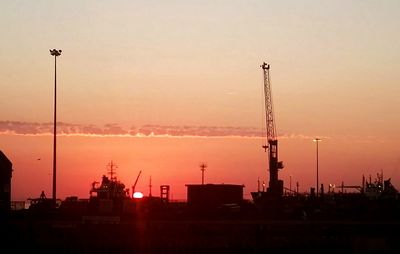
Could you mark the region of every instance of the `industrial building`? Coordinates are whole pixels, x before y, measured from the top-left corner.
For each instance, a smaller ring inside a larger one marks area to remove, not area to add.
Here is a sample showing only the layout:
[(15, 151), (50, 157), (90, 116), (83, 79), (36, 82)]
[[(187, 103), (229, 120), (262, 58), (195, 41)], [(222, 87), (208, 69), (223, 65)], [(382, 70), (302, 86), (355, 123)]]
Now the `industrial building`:
[(226, 184), (187, 184), (187, 205), (192, 207), (213, 208), (226, 204), (241, 204), (243, 201), (243, 191), (244, 185)]
[(0, 149), (0, 212), (5, 212), (10, 210), (11, 204), (11, 187), (12, 167), (12, 163), (2, 151)]

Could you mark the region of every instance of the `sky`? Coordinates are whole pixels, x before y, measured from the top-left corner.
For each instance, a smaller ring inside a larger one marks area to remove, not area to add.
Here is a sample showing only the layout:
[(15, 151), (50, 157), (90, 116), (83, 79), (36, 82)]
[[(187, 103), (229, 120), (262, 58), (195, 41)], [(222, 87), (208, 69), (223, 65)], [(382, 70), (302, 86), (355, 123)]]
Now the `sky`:
[(170, 184), (172, 198), (186, 199), (186, 184), (201, 183), (200, 163), (207, 163), (205, 178), (207, 183), (243, 184), (245, 198), (250, 198), (250, 191), (257, 191), (257, 179), (269, 183), (267, 155), (261, 147), (264, 139), (263, 82), (261, 63), (269, 62), (275, 120), (279, 143), (279, 158), (286, 166), (278, 173), (286, 187), (294, 189), (297, 181), (301, 192), (316, 186), (316, 144), (311, 140), (319, 136), (319, 183), (360, 185), (362, 175), (374, 177), (382, 171), (385, 179), (390, 177), (395, 187), (400, 188), (400, 117), (400, 33), (400, 1), (260, 1), (204, 1), (0, 1), (0, 27), (3, 38), (0, 47), (0, 148), (13, 163), (12, 200), (22, 200), (39, 196), (42, 189), (50, 198), (52, 186), (52, 170), (54, 86), (54, 59), (48, 49), (62, 49), (62, 55), (57, 58), (57, 119), (58, 123), (57, 152), (57, 194), (60, 199), (69, 196), (88, 197), (91, 183), (107, 173), (106, 165), (112, 160), (118, 165), (117, 176), (127, 187), (132, 186), (138, 174), (142, 170), (136, 189), (148, 194), (151, 176), (153, 195), (159, 195), (160, 184)]

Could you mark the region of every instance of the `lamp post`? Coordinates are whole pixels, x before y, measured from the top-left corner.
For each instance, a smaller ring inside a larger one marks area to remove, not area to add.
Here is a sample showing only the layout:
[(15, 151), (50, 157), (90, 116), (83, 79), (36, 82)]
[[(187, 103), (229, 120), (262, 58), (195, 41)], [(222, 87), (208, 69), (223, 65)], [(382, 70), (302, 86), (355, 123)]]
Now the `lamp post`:
[(318, 198), (319, 194), (319, 161), (318, 148), (318, 144), (321, 140), (320, 138), (316, 138), (313, 140), (316, 144), (316, 171), (317, 169), (316, 174), (316, 185), (317, 183), (316, 190), (316, 195)]
[(200, 168), (202, 172), (202, 185), (204, 185), (204, 171), (206, 170), (207, 166), (205, 163), (201, 163), (203, 164), (200, 164)]
[(54, 123), (53, 132), (54, 130), (53, 137), (53, 179), (52, 194), (52, 198), (55, 206), (56, 203), (56, 171), (56, 115), (57, 95), (56, 97), (57, 85), (56, 87), (57, 81), (56, 62), (57, 56), (61, 55), (62, 50), (53, 49), (51, 50), (50, 48), (50, 54), (55, 57), (54, 58), (54, 108)]

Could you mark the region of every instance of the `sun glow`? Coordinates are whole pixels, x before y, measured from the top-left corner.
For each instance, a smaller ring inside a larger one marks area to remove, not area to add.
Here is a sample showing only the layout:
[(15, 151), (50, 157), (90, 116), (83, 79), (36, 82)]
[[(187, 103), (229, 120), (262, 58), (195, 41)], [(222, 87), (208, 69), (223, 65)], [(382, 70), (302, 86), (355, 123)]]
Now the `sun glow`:
[(140, 199), (144, 197), (142, 196), (144, 196), (142, 192), (136, 192), (133, 194), (133, 198), (136, 199)]

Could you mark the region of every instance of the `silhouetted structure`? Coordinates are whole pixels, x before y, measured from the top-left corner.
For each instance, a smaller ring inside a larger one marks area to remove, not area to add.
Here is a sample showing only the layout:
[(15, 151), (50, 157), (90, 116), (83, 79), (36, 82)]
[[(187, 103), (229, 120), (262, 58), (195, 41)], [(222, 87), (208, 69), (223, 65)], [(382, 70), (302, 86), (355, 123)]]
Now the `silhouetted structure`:
[[(378, 180), (365, 183), (365, 192), (355, 193), (337, 192), (331, 191), (324, 195), (284, 195), (273, 199), (267, 194), (264, 203), (250, 203), (243, 199), (243, 185), (227, 184), (187, 184), (187, 203), (165, 202), (169, 197), (169, 185), (161, 185), (161, 197), (131, 198), (125, 186), (115, 178), (114, 164), (110, 164), (110, 177), (103, 176), (101, 184), (95, 181), (92, 185), (90, 198), (84, 200), (74, 196), (67, 198), (57, 210), (48, 202), (53, 200), (42, 193), (39, 199), (32, 200), (34, 205), (27, 211), (11, 211), (7, 221), (0, 228), (4, 241), (4, 245), (22, 252), (32, 251), (32, 247), (42, 252), (83, 253), (277, 253), (286, 252), (313, 253), (317, 252), (332, 253), (399, 253), (400, 248), (398, 234), (394, 233), (399, 227), (400, 202), (397, 191), (388, 179), (384, 181), (382, 175), (378, 175)], [(365, 195), (370, 192), (378, 195)], [(370, 252), (371, 248), (377, 252)]]
[(12, 163), (1, 150), (0, 152), (0, 212), (2, 212), (10, 210), (11, 200), (11, 187), (12, 167)]
[[(135, 189), (140, 176), (142, 171), (139, 171), (139, 172), (135, 181), (135, 182), (132, 187), (132, 197), (134, 197), (135, 193)], [(151, 195), (151, 190), (150, 192), (150, 197)]]
[(112, 162), (108, 164), (108, 173), (110, 176), (110, 178), (104, 175), (102, 176), (102, 180), (100, 186), (98, 186), (99, 182), (93, 182), (91, 190), (90, 189), (89, 208), (91, 213), (106, 214), (118, 214), (125, 210), (126, 204), (130, 199), (129, 194), (129, 189), (126, 189), (124, 184), (116, 179), (115, 172), (116, 165)]
[(50, 54), (55, 57), (54, 58), (54, 113), (54, 118), (53, 125), (54, 123), (53, 132), (53, 177), (52, 198), (54, 203), (56, 203), (57, 196), (56, 193), (57, 188), (56, 185), (56, 164), (57, 166), (56, 159), (56, 144), (57, 128), (56, 130), (57, 124), (57, 112), (56, 108), (57, 104), (57, 68), (56, 61), (57, 57), (61, 55), (62, 50), (53, 49), (52, 51), (50, 48)]
[(160, 188), (160, 193), (161, 193), (160, 195), (161, 199), (165, 202), (169, 202), (170, 188), (170, 186), (168, 185), (161, 185)]
[(284, 167), (283, 162), (278, 160), (278, 141), (276, 131), (276, 127), (274, 117), (273, 104), (269, 73), (270, 65), (264, 62), (260, 67), (263, 69), (265, 101), (265, 112), (266, 128), (268, 145), (264, 143), (263, 147), (265, 150), (269, 149), (269, 174), (270, 172), (269, 186), (267, 192), (268, 196), (273, 197), (279, 197), (283, 195), (283, 181), (278, 179), (278, 171)]
[(243, 185), (225, 184), (187, 184), (187, 202), (188, 206), (196, 207), (201, 208), (216, 208), (222, 205), (227, 204), (241, 204), (243, 201)]
[(58, 208), (58, 206), (57, 202), (54, 202), (54, 200), (50, 198), (47, 198), (43, 190), (38, 198), (30, 198), (30, 204), (29, 209), (33, 211), (37, 211), (39, 212), (46, 213), (50, 211), (55, 211), (56, 208)]

